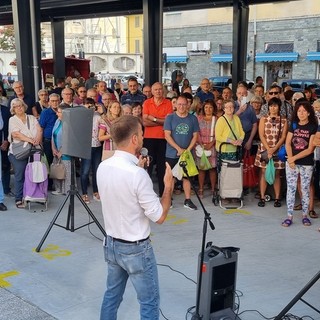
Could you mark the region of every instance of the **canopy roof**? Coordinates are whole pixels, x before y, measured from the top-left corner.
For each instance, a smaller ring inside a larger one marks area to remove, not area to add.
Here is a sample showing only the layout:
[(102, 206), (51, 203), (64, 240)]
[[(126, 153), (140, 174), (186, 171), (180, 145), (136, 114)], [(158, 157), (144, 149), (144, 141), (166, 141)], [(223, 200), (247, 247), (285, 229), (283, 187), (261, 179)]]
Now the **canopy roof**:
[[(41, 22), (50, 21), (53, 19), (62, 19), (66, 20), (90, 18), (99, 17), (138, 14), (142, 14), (143, 10), (143, 0), (59, 0), (36, 0), (40, 2), (41, 18)], [(192, 10), (209, 8), (226, 7), (233, 6), (234, 2), (237, 1), (242, 4), (247, 5), (261, 4), (269, 2), (282, 2), (288, 0), (204, 0), (163, 0), (163, 12), (186, 10)], [(12, 0), (0, 0), (0, 25), (6, 25), (13, 24), (12, 11)]]

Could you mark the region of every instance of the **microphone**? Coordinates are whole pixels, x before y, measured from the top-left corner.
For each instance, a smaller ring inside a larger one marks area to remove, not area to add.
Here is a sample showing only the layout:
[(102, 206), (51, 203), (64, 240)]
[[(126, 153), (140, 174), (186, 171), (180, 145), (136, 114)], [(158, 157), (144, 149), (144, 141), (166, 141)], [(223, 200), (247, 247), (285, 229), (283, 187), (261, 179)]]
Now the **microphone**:
[(141, 147), (140, 154), (141, 155), (143, 159), (147, 159), (147, 161), (145, 161), (144, 165), (144, 169), (147, 169), (148, 165), (148, 149), (144, 147), (142, 149)]
[(142, 157), (143, 158), (147, 158), (148, 156), (148, 149), (144, 147), (142, 149), (141, 147), (140, 154)]

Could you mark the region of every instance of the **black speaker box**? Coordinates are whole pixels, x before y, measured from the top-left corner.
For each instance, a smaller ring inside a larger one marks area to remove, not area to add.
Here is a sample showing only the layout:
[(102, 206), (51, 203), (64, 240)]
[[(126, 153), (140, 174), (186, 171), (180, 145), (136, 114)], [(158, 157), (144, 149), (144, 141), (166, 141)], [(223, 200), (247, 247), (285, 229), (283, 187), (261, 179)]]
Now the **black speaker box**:
[[(199, 314), (203, 320), (220, 319), (217, 317), (212, 318), (217, 312), (230, 309), (231, 312), (235, 306), (236, 274), (237, 272), (237, 264), (238, 252), (229, 250), (221, 252), (212, 247), (210, 247), (205, 250), (203, 265), (198, 269), (198, 280), (199, 278), (199, 272), (202, 272), (202, 282), (200, 295)], [(234, 317), (229, 319), (239, 319)], [(199, 256), (199, 263), (200, 261), (200, 254)]]
[(215, 312), (210, 316), (210, 320), (242, 320), (229, 308), (227, 309), (226, 309)]
[(93, 122), (93, 116), (94, 110), (80, 106), (78, 107), (68, 108), (63, 110), (62, 125), (63, 134), (62, 141), (62, 153), (70, 156), (88, 159), (92, 158), (91, 157), (92, 128)]

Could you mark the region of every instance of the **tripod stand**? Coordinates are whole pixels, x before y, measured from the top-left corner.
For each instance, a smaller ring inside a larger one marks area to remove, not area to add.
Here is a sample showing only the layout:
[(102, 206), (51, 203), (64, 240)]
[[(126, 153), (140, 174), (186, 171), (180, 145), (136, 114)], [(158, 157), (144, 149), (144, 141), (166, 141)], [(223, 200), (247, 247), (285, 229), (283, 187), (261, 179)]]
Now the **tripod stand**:
[[(40, 251), (43, 244), (50, 232), (53, 226), (55, 225), (70, 231), (73, 232), (94, 222), (106, 238), (106, 233), (105, 231), (99, 222), (90, 209), (84, 201), (80, 195), (76, 187), (75, 182), (75, 158), (71, 156), (71, 180), (70, 189), (67, 193), (67, 196), (61, 204), (58, 210), (50, 223), (50, 224), (36, 249), (36, 253)], [(77, 197), (90, 216), (94, 220), (79, 227), (75, 228), (74, 221), (74, 202), (75, 196)], [(56, 221), (68, 200), (70, 199), (68, 210), (68, 214), (67, 219), (66, 226), (63, 226), (56, 223)]]
[(281, 320), (290, 309), (300, 300), (314, 310), (320, 314), (320, 310), (317, 309), (302, 298), (305, 293), (320, 279), (320, 270), (306, 285), (305, 287), (300, 290), (300, 291), (289, 303), (275, 318), (274, 320)]

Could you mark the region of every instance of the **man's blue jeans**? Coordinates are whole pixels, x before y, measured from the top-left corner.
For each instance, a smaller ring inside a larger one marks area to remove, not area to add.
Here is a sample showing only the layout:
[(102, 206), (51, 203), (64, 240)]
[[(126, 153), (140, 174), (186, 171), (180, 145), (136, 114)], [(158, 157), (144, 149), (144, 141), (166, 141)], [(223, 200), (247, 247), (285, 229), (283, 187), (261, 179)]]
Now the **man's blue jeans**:
[(102, 153), (102, 146), (100, 147), (92, 147), (91, 150), (91, 159), (87, 159), (81, 158), (81, 165), (80, 176), (82, 192), (84, 195), (88, 193), (87, 188), (88, 190), (88, 184), (89, 178), (90, 168), (92, 168), (92, 185), (93, 193), (99, 192), (98, 191), (96, 179), (96, 173), (99, 165), (101, 161)]
[(149, 239), (137, 244), (130, 244), (118, 242), (108, 235), (106, 247), (104, 245), (105, 259), (108, 263), (107, 289), (105, 293), (101, 309), (100, 320), (117, 320), (117, 311), (122, 300), (128, 278), (130, 279), (136, 291), (138, 300), (140, 305), (140, 320), (155, 320), (159, 319), (159, 306), (160, 302), (159, 291), (158, 275), (156, 262), (152, 247)]

